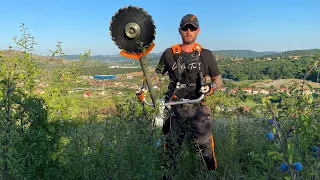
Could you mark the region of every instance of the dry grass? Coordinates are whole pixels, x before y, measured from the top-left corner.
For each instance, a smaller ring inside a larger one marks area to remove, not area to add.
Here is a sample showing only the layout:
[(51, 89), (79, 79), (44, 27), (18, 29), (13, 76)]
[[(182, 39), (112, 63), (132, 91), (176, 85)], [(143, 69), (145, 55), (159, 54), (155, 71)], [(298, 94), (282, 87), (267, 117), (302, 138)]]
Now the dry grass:
[[(139, 72), (134, 72), (122, 74), (118, 74), (115, 76), (120, 77), (133, 76), (133, 77), (142, 76), (143, 76), (143, 72), (141, 71)], [(150, 74), (154, 72), (155, 68), (150, 68), (149, 71)]]
[[(32, 54), (32, 58), (36, 61), (40, 63), (47, 63), (66, 64), (70, 64), (75, 61), (72, 61), (68, 60), (54, 57), (48, 56), (43, 56), (35, 54)], [(23, 53), (16, 50), (1, 50), (2, 55), (6, 57), (11, 57), (16, 55), (20, 56)]]
[[(281, 85), (283, 85), (287, 87), (294, 84), (295, 83), (299, 83), (300, 85), (303, 81), (304, 80), (296, 79), (281, 79), (277, 80), (266, 80), (250, 84), (250, 85), (260, 87), (271, 87), (269, 86), (273, 85), (278, 88), (280, 88)], [(320, 83), (310, 82), (312, 81), (306, 81), (306, 83), (311, 85), (314, 88), (320, 88)]]

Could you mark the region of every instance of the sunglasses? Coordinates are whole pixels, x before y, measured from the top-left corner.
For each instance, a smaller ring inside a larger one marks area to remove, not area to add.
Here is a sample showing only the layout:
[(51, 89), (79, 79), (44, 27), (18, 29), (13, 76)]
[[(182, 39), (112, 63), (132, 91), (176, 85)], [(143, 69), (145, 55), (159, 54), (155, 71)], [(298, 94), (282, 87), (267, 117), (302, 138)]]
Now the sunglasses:
[(187, 31), (189, 28), (191, 32), (192, 31), (196, 31), (198, 28), (194, 26), (189, 24), (190, 25), (186, 25), (180, 29), (183, 31)]

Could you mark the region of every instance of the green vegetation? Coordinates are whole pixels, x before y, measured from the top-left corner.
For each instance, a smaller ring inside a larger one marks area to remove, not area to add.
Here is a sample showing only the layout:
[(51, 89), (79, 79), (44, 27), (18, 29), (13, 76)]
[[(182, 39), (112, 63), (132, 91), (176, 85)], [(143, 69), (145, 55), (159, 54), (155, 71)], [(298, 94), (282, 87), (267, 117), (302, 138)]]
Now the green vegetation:
[[(26, 28), (22, 25), (22, 36), (14, 39), (18, 49), (5, 51), (11, 55), (0, 52), (0, 115), (1, 138), (0, 145), (0, 179), (141, 179), (160, 179), (164, 173), (161, 167), (162, 159), (162, 144), (156, 145), (159, 138), (163, 144), (164, 138), (160, 128), (154, 127), (152, 123), (153, 117), (158, 112), (151, 107), (141, 105), (135, 96), (135, 90), (125, 86), (121, 87), (106, 86), (100, 91), (107, 91), (105, 96), (94, 94), (90, 97), (84, 97), (84, 92), (91, 91), (93, 86), (81, 80), (81, 74), (86, 66), (92, 65), (90, 51), (80, 55), (79, 60), (72, 63), (59, 66), (49, 66), (47, 62), (40, 66), (32, 54), (35, 45), (33, 37), (26, 32)], [(194, 152), (194, 147), (186, 142), (183, 147), (179, 160), (177, 179), (320, 179), (319, 163), (320, 153), (315, 149), (320, 143), (320, 106), (320, 98), (318, 93), (307, 94), (301, 91), (301, 86), (314, 90), (307, 84), (294, 84), (289, 87), (291, 93), (277, 92), (267, 95), (260, 94), (250, 95), (241, 91), (234, 93), (219, 91), (207, 98), (208, 105), (211, 109), (213, 114), (213, 129), (218, 166), (217, 172), (206, 172), (199, 156), (189, 153)], [(299, 65), (302, 73), (299, 77), (309, 77), (317, 65), (318, 56), (313, 56)], [(63, 53), (62, 43), (58, 42), (56, 50), (51, 51), (54, 60), (62, 62)], [(45, 82), (49, 85), (44, 88), (45, 94), (37, 93), (40, 88), (39, 84)], [(78, 87), (82, 84), (86, 88), (70, 94), (70, 89)], [(251, 74), (239, 65), (240, 77), (247, 73), (248, 78)], [(225, 67), (232, 75), (235, 65), (231, 64)], [(128, 83), (140, 83), (137, 79), (122, 81)], [(272, 68), (282, 64), (274, 63), (269, 73), (278, 71)], [(119, 96), (112, 92), (120, 89), (124, 94)], [(254, 64), (246, 62), (248, 70), (254, 68)], [(252, 82), (243, 81), (241, 85), (246, 86)], [(242, 109), (243, 105), (249, 106), (251, 110)], [(236, 87), (238, 82), (228, 82)], [(300, 162), (303, 167), (301, 172), (300, 165), (295, 162)]]
[[(264, 57), (279, 57), (284, 56), (282, 57), (291, 56), (311, 56), (316, 54), (320, 49), (309, 49), (305, 50), (294, 50), (290, 51), (278, 52), (272, 51), (260, 52), (249, 50), (217, 50), (211, 51), (217, 56), (227, 58), (248, 58), (255, 57), (253, 58)], [(92, 56), (91, 55), (90, 60), (109, 61), (121, 61), (132, 62), (133, 59), (127, 59), (117, 54), (114, 55), (98, 55)], [(75, 60), (79, 59), (79, 55), (64, 55), (63, 58), (70, 60)], [(148, 58), (155, 59), (159, 59), (161, 54), (162, 53), (150, 53)], [(56, 57), (60, 58), (62, 57), (58, 56)]]
[[(231, 79), (235, 81), (253, 80), (276, 79), (304, 79), (304, 77), (309, 68), (314, 66), (314, 65), (319, 60), (315, 57), (307, 57), (298, 60), (276, 59), (267, 61), (255, 60), (243, 60), (245, 61), (231, 63), (227, 61), (220, 61), (219, 64), (224, 78)], [(307, 79), (315, 82), (317, 81), (317, 75), (320, 69), (316, 68), (313, 68), (310, 73)]]
[(317, 54), (320, 50), (320, 49), (307, 49), (305, 50), (295, 50), (280, 52), (282, 53), (271, 54), (268, 56), (276, 57), (280, 57), (297, 56), (313, 56)]
[(272, 51), (268, 52), (258, 52), (250, 50), (216, 50), (218, 51), (213, 51), (214, 54), (219, 57), (229, 58), (233, 58), (237, 57), (241, 58), (246, 57), (258, 57), (266, 55), (276, 54), (277, 52)]

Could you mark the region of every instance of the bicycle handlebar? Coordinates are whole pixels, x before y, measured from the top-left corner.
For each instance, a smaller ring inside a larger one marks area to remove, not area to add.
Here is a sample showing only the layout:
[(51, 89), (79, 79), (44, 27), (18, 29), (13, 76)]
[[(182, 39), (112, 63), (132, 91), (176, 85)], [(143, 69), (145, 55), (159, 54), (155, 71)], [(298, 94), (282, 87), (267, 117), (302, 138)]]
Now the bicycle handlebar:
[[(181, 104), (194, 103), (198, 103), (202, 100), (203, 100), (205, 96), (203, 93), (199, 98), (191, 100), (185, 100), (174, 102), (168, 102), (166, 103), (162, 101), (158, 101), (160, 104), (160, 106), (178, 105)], [(149, 102), (144, 98), (141, 100), (146, 104), (150, 106), (154, 106), (155, 105)]]

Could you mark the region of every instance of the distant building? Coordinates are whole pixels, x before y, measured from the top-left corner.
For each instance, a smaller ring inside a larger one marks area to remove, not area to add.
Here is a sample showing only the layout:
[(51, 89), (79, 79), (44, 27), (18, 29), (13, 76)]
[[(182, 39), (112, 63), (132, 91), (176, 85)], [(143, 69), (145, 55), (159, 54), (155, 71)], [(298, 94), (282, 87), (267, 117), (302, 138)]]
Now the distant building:
[(89, 92), (85, 92), (84, 95), (84, 97), (91, 97), (91, 93)]
[(95, 79), (106, 79), (104, 80), (112, 79), (116, 79), (116, 75), (96, 75), (92, 77)]
[(247, 93), (251, 94), (252, 92), (252, 88), (243, 88), (241, 89)]
[(98, 95), (104, 95), (104, 91), (99, 91), (101, 92), (97, 92)]

